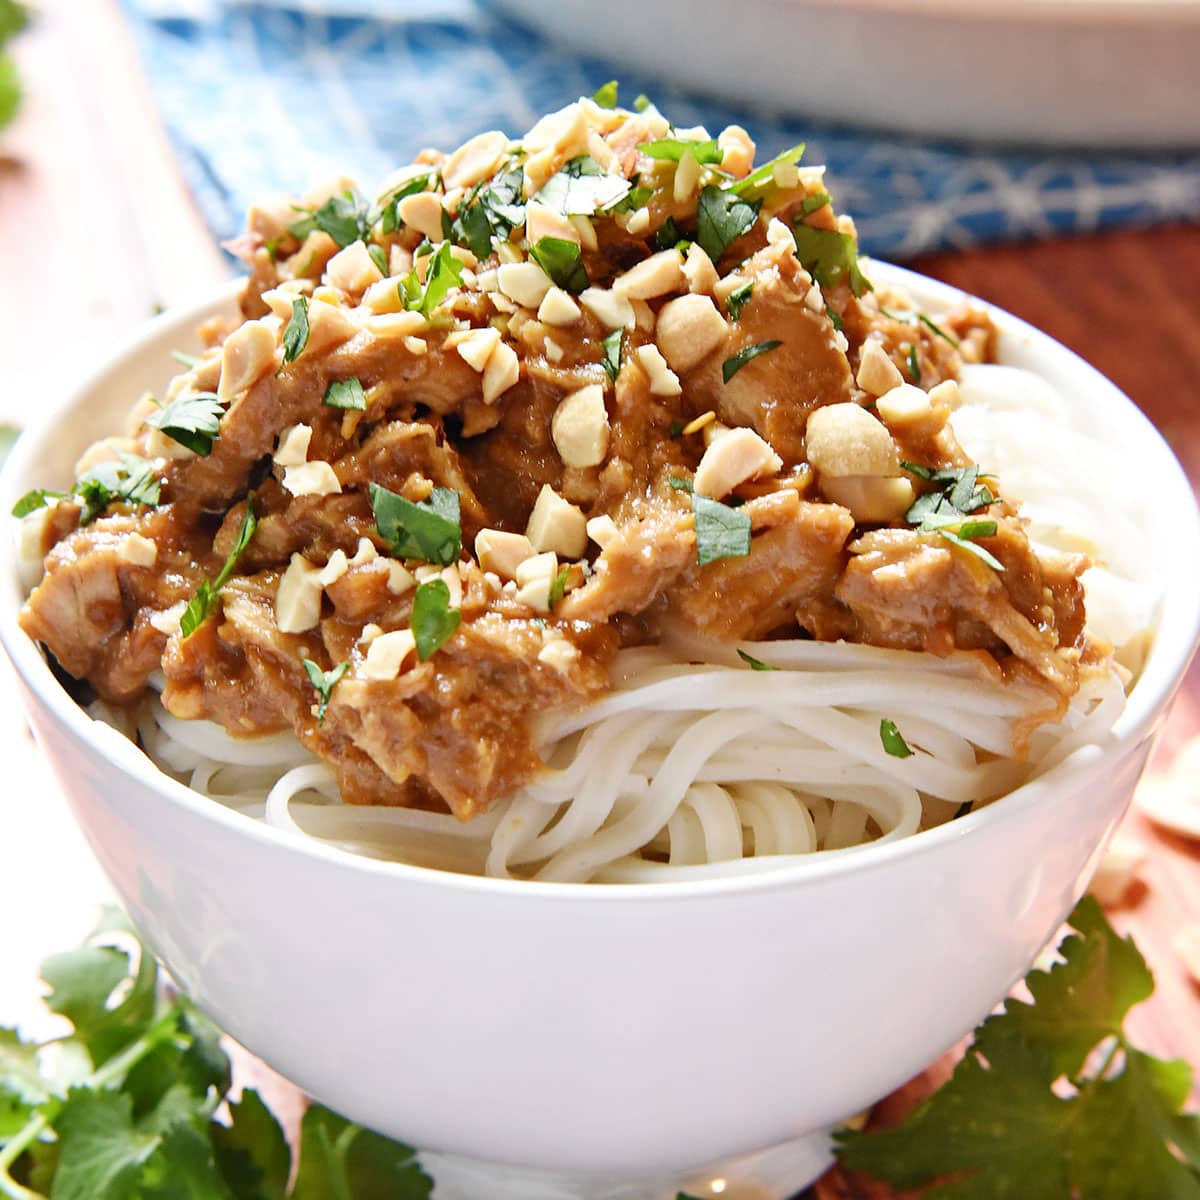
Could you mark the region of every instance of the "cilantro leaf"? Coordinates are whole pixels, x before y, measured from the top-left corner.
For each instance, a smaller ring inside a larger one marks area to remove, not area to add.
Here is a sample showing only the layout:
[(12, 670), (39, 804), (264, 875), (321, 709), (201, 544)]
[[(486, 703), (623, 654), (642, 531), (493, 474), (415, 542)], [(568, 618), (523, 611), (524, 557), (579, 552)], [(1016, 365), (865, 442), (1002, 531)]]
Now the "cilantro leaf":
[(728, 383), (746, 363), (759, 356), (774, 350), (783, 344), (778, 340), (768, 340), (763, 342), (748, 346), (739, 351), (728, 359), (722, 365), (723, 382)]
[(307, 215), (289, 226), (289, 234), (301, 240), (318, 229), (328, 234), (339, 247), (343, 248), (358, 240), (367, 238), (370, 230), (371, 222), (365, 200), (354, 192), (348, 191), (331, 197), (315, 210), (307, 210)]
[(339, 409), (362, 411), (366, 409), (365, 393), (361, 383), (357, 377), (351, 377), (346, 379), (330, 381), (324, 394), (323, 403), (327, 406)]
[(180, 624), (183, 637), (189, 637), (208, 617), (221, 589), (232, 575), (243, 552), (253, 536), (257, 526), (257, 521), (254, 511), (254, 497), (252, 493), (247, 496), (246, 510), (235, 542), (217, 576), (213, 581), (204, 580), (189, 602), (181, 618)]
[(436, 179), (436, 172), (430, 171), (407, 178), (381, 199), (373, 216), (381, 221), (381, 231), (386, 235), (394, 233), (402, 223), (398, 214), (398, 207), (401, 201), (409, 196), (433, 189)]
[(728, 248), (752, 227), (758, 214), (761, 201), (748, 201), (735, 194), (712, 185), (701, 190), (697, 207), (697, 241), (714, 264), (718, 263)]
[(909, 376), (913, 384), (917, 386), (921, 386), (922, 375), (917, 350), (915, 343), (910, 343), (906, 358), (906, 364)]
[(324, 671), (307, 657), (301, 660), (312, 685), (318, 696), (317, 715), (318, 724), (323, 723), (333, 688), (349, 669), (351, 663), (347, 660), (337, 664), (328, 671)]
[(748, 556), (751, 548), (751, 522), (748, 514), (706, 497), (693, 494), (692, 499), (698, 564), (702, 566), (722, 558)]
[(461, 611), (449, 605), (450, 594), (448, 586), (444, 579), (434, 578), (419, 585), (414, 596), (411, 619), (411, 627), (415, 640), (418, 657), (423, 663), (452, 636), (460, 625), (462, 616)]
[(548, 595), (548, 603), (551, 610), (564, 598), (566, 584), (570, 576), (571, 569), (569, 564), (564, 564), (558, 571), (550, 583)]
[(207, 1129), (193, 1118), (192, 1124), (183, 1119), (174, 1120), (162, 1133), (160, 1142), (143, 1170), (138, 1200), (237, 1200), (227, 1186), (219, 1170)]
[(796, 164), (800, 162), (806, 147), (805, 143), (799, 143), (764, 163), (742, 179), (726, 184), (726, 190), (745, 198), (761, 197), (773, 183), (775, 170), (779, 166)]
[(776, 671), (780, 669), (776, 666), (770, 665), (752, 656), (740, 648), (738, 648), (737, 653), (740, 659), (749, 665), (752, 670), (757, 671)]
[(53, 1200), (131, 1200), (136, 1195), (142, 1168), (162, 1141), (159, 1135), (140, 1131), (134, 1126), (131, 1098), (127, 1095), (112, 1091), (73, 1089), (64, 1101), (55, 1123), (59, 1141), (59, 1157), (54, 1179)]
[(0, 130), (15, 117), (21, 102), (21, 86), (15, 61), (9, 53), (0, 52)]
[(16, 1030), (0, 1027), (0, 1144), (23, 1127), (35, 1108), (49, 1098), (50, 1091), (41, 1073), (37, 1044), (24, 1041)]
[(282, 340), (282, 360), (284, 364), (290, 363), (300, 356), (307, 345), (309, 337), (308, 300), (302, 296), (293, 301), (291, 316), (284, 330)]
[(834, 230), (818, 229), (798, 221), (792, 225), (798, 259), (811, 273), (822, 287), (835, 286), (847, 277), (853, 295), (857, 297), (874, 288), (859, 268), (856, 241), (852, 235)]
[(240, 1200), (285, 1200), (291, 1155), (281, 1127), (255, 1089), (245, 1089), (239, 1102), (229, 1103), (230, 1122), (228, 1126), (214, 1123), (211, 1128), (216, 1159), (222, 1175)]
[(302, 1119), (298, 1172), (291, 1195), (292, 1200), (330, 1200), (334, 1198), (388, 1198), (392, 1200), (427, 1200), (433, 1188), (433, 1182), (421, 1169), (412, 1148), (354, 1124), (320, 1105), (311, 1105)]
[(740, 318), (742, 311), (751, 298), (753, 293), (754, 285), (753, 281), (747, 281), (729, 293), (726, 299), (726, 309), (731, 320), (737, 322)]
[(616, 329), (603, 339), (601, 343), (603, 356), (601, 361), (608, 378), (615, 382), (621, 369), (623, 353), (623, 329)]
[(186, 368), (190, 369), (196, 366), (199, 361), (199, 356), (193, 355), (174, 349), (169, 352), (172, 358)]
[(426, 501), (415, 503), (375, 483), (370, 483), (369, 493), (378, 531), (397, 558), (416, 559), (445, 566), (457, 562), (461, 552), (460, 500), (457, 492), (450, 489), (435, 487)]
[(163, 434), (201, 456), (211, 455), (214, 441), (219, 437), (220, 420), (225, 409), (216, 395), (208, 391), (187, 395), (181, 395), (153, 413), (146, 420), (146, 425), (160, 430)]
[(48, 489), (34, 489), (21, 496), (11, 509), (11, 516), (20, 518), (48, 505), (53, 501), (66, 498), (68, 494)]
[(702, 164), (719, 164), (724, 156), (719, 149), (715, 140), (697, 141), (669, 138), (655, 140), (638, 144), (637, 149), (649, 158), (661, 161), (680, 162), (685, 153), (690, 153)]
[(933, 321), (928, 315), (922, 312), (917, 312), (917, 319), (928, 328), (937, 336), (943, 339), (955, 349), (960, 349), (961, 345), (959, 340)]
[(589, 280), (583, 264), (581, 248), (577, 243), (564, 239), (548, 236), (538, 240), (530, 249), (530, 255), (558, 287), (577, 295), (589, 286)]
[(464, 266), (452, 253), (450, 241), (443, 241), (433, 256), (428, 266), (425, 285), (421, 285), (415, 269), (402, 279), (397, 288), (407, 310), (415, 310), (427, 317), (444, 301), (452, 288), (461, 285)]
[(569, 161), (543, 185), (534, 198), (543, 205), (565, 216), (578, 215), (591, 215), (618, 202), (626, 196), (631, 189), (629, 182), (620, 176), (610, 174), (590, 155), (582, 155)]
[(161, 482), (151, 462), (136, 455), (121, 452), (117, 460), (100, 463), (76, 482), (70, 494), (46, 489), (34, 489), (22, 496), (12, 508), (12, 516), (23, 517), (55, 501), (73, 496), (81, 502), (80, 524), (85, 525), (98, 516), (114, 501), (124, 501), (145, 506), (156, 506), (160, 501)]
[(900, 732), (894, 721), (884, 717), (880, 724), (880, 739), (884, 749), (891, 757), (906, 758), (912, 756), (913, 752)]
[(610, 80), (598, 88), (593, 94), (592, 99), (599, 107), (609, 109), (617, 107), (619, 86), (617, 80)]

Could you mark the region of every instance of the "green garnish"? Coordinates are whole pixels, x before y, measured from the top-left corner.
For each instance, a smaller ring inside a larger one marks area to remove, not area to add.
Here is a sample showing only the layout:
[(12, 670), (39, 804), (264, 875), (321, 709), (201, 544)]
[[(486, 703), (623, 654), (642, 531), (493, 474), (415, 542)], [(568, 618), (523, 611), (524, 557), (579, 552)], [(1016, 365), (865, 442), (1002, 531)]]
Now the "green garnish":
[(435, 172), (430, 171), (423, 174), (416, 175), (400, 184), (380, 201), (374, 217), (381, 220), (381, 231), (386, 235), (396, 232), (402, 223), (398, 214), (398, 208), (401, 201), (411, 195), (430, 190), (435, 185), (437, 176)]
[(493, 238), (503, 242), (509, 239), (513, 229), (525, 223), (525, 212), (523, 196), (524, 176), (523, 169), (517, 166), (494, 179), (483, 181), (460, 208), (459, 215), (450, 225), (450, 234), (453, 239), (468, 246), (479, 260), (491, 256)]
[(728, 248), (754, 225), (760, 205), (760, 201), (746, 201), (736, 194), (714, 186), (703, 188), (699, 197), (697, 211), (697, 241), (714, 264), (718, 263)]
[(743, 557), (749, 555), (751, 546), (751, 523), (749, 515), (712, 499), (693, 494), (692, 498), (698, 563), (702, 566), (719, 559), (731, 557)]
[(803, 215), (807, 216), (832, 203), (832, 198), (828, 192), (820, 191), (807, 196), (800, 207)]
[(195, 367), (199, 361), (199, 356), (188, 354), (178, 350), (173, 349), (169, 352), (170, 356), (186, 368), (190, 369)]
[(546, 182), (534, 198), (547, 207), (565, 216), (578, 215), (590, 216), (600, 210), (619, 203), (630, 191), (630, 184), (621, 177), (608, 173), (591, 156), (583, 155), (569, 161)]
[(399, 294), (407, 310), (419, 312), (428, 318), (454, 287), (461, 285), (464, 266), (452, 253), (451, 242), (443, 241), (434, 254), (428, 266), (425, 285), (421, 285), (415, 269), (401, 279), (398, 285)]
[(644, 186), (633, 186), (626, 194), (616, 201), (611, 202), (600, 211), (605, 215), (635, 211), (645, 205), (654, 194), (652, 188)]
[(943, 339), (955, 349), (961, 349), (961, 343), (958, 339), (947, 332), (924, 313), (918, 312), (917, 316), (919, 321), (927, 327), (937, 336)]
[(893, 757), (904, 758), (911, 757), (915, 753), (909, 746), (894, 722), (887, 718), (882, 718), (880, 725), (880, 739), (886, 753)]
[(257, 525), (254, 509), (254, 496), (251, 492), (247, 497), (245, 513), (235, 542), (217, 576), (213, 581), (204, 580), (189, 602), (180, 620), (181, 632), (184, 638), (189, 637), (208, 617), (222, 588), (232, 575), (240, 558), (253, 536)]
[(442, 578), (434, 578), (417, 586), (412, 608), (411, 625), (419, 660), (425, 662), (455, 633), (461, 623), (462, 615), (458, 609), (451, 608), (449, 603), (450, 593), (447, 583)]
[(910, 377), (914, 385), (920, 386), (922, 375), (916, 347), (915, 343), (910, 343), (906, 358), (907, 369)]
[(542, 237), (530, 248), (530, 255), (558, 287), (576, 295), (589, 287), (589, 280), (582, 261), (581, 247), (576, 242), (554, 237)]
[(122, 501), (149, 507), (156, 506), (160, 500), (161, 481), (150, 461), (135, 455), (122, 452), (116, 461), (100, 463), (77, 481), (70, 494), (46, 489), (33, 489), (17, 501), (12, 510), (13, 517), (23, 517), (57, 500), (73, 497), (79, 500), (81, 509), (79, 523), (84, 526), (97, 517), (113, 502)]
[(415, 503), (374, 483), (370, 483), (369, 493), (378, 531), (397, 558), (435, 563), (445, 566), (458, 562), (461, 552), (460, 500), (458, 493), (450, 489), (435, 487), (426, 501)]
[(676, 439), (680, 437), (685, 426), (683, 421), (676, 419), (670, 422), (668, 433), (669, 438)]
[(692, 141), (680, 139), (660, 139), (637, 145), (637, 149), (651, 159), (679, 163), (686, 153), (692, 154), (700, 164), (719, 164), (724, 156), (719, 149), (715, 140), (699, 141)]
[(375, 243), (367, 244), (367, 252), (372, 262), (383, 276), (387, 276), (389, 272), (387, 255), (383, 247)]
[(754, 285), (752, 281), (748, 281), (730, 292), (726, 299), (726, 309), (731, 320), (737, 322), (740, 318), (742, 311), (752, 296)]
[(751, 360), (761, 355), (772, 351), (782, 345), (781, 340), (773, 339), (747, 346), (722, 363), (722, 372), (723, 380), (726, 384)]
[(53, 501), (66, 498), (69, 494), (49, 489), (32, 489), (17, 500), (10, 513), (13, 517), (22, 518), (39, 509), (47, 506)]
[(780, 668), (766, 663), (750, 655), (742, 649), (738, 648), (737, 653), (740, 659), (749, 665), (752, 670), (757, 671), (778, 671)]
[(867, 1133), (838, 1132), (838, 1155), (844, 1165), (887, 1182), (898, 1191), (919, 1190), (930, 1199), (1020, 1197), (1024, 1200), (1167, 1198), (1191, 1200), (1200, 1195), (1200, 1116), (1183, 1112), (1193, 1077), (1186, 1062), (1158, 1060), (1133, 1046), (1123, 1029), (1127, 1013), (1154, 992), (1154, 979), (1132, 940), (1116, 936), (1093, 897), (1084, 897), (1068, 920), (1072, 931), (1058, 946), (1059, 960), (1045, 969), (1033, 969), (1024, 980), (1032, 1001), (1011, 998), (981, 1026), (950, 1080), (896, 1128)]
[(644, 112), (651, 106), (651, 102), (645, 94), (641, 93), (635, 98), (633, 105), (634, 111), (640, 113)]
[(160, 430), (163, 434), (201, 456), (211, 455), (214, 441), (219, 437), (220, 420), (225, 408), (215, 393), (200, 392), (193, 394), (180, 396), (146, 418), (146, 425)]
[(623, 354), (623, 329), (618, 329), (613, 331), (602, 340), (602, 364), (609, 379), (615, 382), (621, 369)]
[(5, 423), (0, 423), (0, 464), (5, 460), (15, 444), (21, 431), (18, 427)]
[(826, 314), (834, 328), (838, 332), (844, 331), (844, 322), (841, 316), (826, 303), (825, 308)]
[(852, 235), (833, 230), (818, 229), (798, 221), (792, 225), (798, 258), (823, 287), (836, 285), (846, 277), (853, 294), (858, 297), (874, 289), (859, 267), (856, 241)]
[(668, 250), (678, 245), (683, 240), (683, 235), (677, 223), (672, 216), (668, 216), (655, 232), (654, 243), (656, 251)]
[(365, 392), (358, 378), (351, 377), (343, 380), (335, 380), (330, 382), (324, 395), (323, 402), (326, 406), (346, 410), (366, 411)]
[(975, 464), (960, 468), (933, 469), (902, 460), (902, 469), (934, 485), (932, 489), (917, 498), (906, 514), (906, 521), (923, 533), (934, 533), (976, 556), (997, 571), (1005, 570), (1004, 565), (985, 548), (976, 543), (975, 538), (994, 536), (997, 531), (996, 521), (987, 519), (968, 520), (969, 515), (994, 503), (995, 495), (987, 484), (979, 482), (981, 469)]
[(356, 240), (365, 239), (369, 234), (371, 223), (365, 199), (353, 192), (347, 191), (342, 194), (331, 197), (316, 210), (304, 210), (306, 215), (289, 226), (289, 234), (302, 241), (317, 229), (327, 233), (339, 247), (344, 248)]
[(692, 481), (672, 474), (667, 475), (667, 481), (670, 487), (676, 490), (683, 491), (692, 494), (694, 490)]
[(347, 660), (338, 664), (328, 671), (323, 671), (307, 656), (302, 662), (309, 679), (318, 696), (317, 715), (318, 724), (323, 724), (333, 688), (348, 671), (351, 663)]
[(598, 88), (593, 94), (592, 99), (599, 106), (606, 109), (613, 109), (617, 107), (619, 86), (617, 80), (610, 80)]
[(163, 987), (155, 961), (117, 910), (108, 908), (83, 947), (48, 958), (40, 972), (51, 990), (44, 1003), (66, 1029), (43, 1041), (26, 1040), (16, 1030), (0, 1029), (0, 1196), (32, 1200), (300, 1200), (333, 1197), (360, 1200), (386, 1195), (397, 1200), (428, 1200), (433, 1182), (422, 1172), (411, 1148), (354, 1125), (319, 1104), (309, 1106), (300, 1125), (299, 1152), (295, 1162), (279, 1123), (254, 1089), (233, 1097), (231, 1067), (218, 1030), (186, 997)]
[(299, 297), (293, 301), (291, 316), (284, 330), (282, 339), (283, 359), (284, 364), (290, 363), (300, 356), (309, 340), (308, 303), (306, 297)]
[(570, 576), (570, 564), (560, 567), (549, 586), (548, 601), (549, 606), (552, 610), (564, 597), (566, 584)]
[(726, 190), (743, 197), (761, 197), (773, 183), (775, 167), (782, 165), (798, 164), (806, 148), (805, 143), (800, 143), (762, 164), (744, 178), (725, 185)]

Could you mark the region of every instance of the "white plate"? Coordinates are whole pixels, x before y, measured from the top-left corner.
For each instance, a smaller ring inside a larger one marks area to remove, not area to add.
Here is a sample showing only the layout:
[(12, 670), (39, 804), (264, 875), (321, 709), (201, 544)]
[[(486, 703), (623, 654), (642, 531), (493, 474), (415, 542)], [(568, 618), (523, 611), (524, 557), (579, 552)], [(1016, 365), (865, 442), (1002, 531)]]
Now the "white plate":
[(611, 0), (601, 5), (592, 0), (498, 0), (508, 10), (579, 50), (745, 106), (763, 106), (803, 117), (887, 128), (928, 136), (1053, 145), (1158, 147), (1200, 145), (1200, 6), (1197, 0), (741, 0), (733, 7), (724, 0)]

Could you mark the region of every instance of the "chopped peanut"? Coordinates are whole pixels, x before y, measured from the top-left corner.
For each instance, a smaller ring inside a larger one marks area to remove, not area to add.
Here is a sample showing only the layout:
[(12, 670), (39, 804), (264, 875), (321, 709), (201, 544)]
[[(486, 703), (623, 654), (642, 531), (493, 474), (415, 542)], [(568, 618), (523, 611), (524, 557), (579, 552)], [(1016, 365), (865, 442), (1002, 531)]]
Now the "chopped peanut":
[(855, 378), (859, 387), (873, 396), (880, 397), (904, 384), (904, 377), (878, 341), (870, 337), (863, 345), (858, 370)]
[(321, 571), (298, 553), (294, 553), (279, 582), (275, 602), (275, 612), (276, 624), (282, 633), (300, 633), (316, 627), (320, 620), (322, 592)]
[(582, 511), (567, 501), (548, 485), (543, 485), (528, 521), (526, 533), (534, 549), (539, 552), (552, 550), (568, 558), (578, 559), (585, 553), (587, 544), (586, 520)]
[(433, 242), (441, 241), (443, 237), (442, 216), (444, 211), (440, 198), (431, 192), (421, 192), (403, 198), (397, 205), (397, 214), (400, 220)]
[(724, 342), (728, 331), (728, 326), (711, 298), (706, 295), (689, 294), (675, 298), (664, 304), (658, 315), (656, 338), (659, 347), (673, 371), (680, 373), (692, 369)]
[(285, 467), (283, 488), (295, 496), (322, 496), (341, 493), (341, 485), (331, 465), (323, 461), (315, 461), (296, 466)]
[(217, 393), (219, 399), (224, 402), (229, 401), (277, 368), (276, 331), (263, 320), (246, 321), (225, 340), (222, 350), (221, 369)]
[(312, 428), (305, 424), (297, 424), (289, 428), (281, 435), (279, 445), (273, 458), (275, 464), (282, 467), (293, 467), (305, 464), (312, 434)]
[(777, 474), (784, 464), (768, 443), (750, 428), (737, 428), (729, 431), (725, 436), (714, 442), (706, 449), (696, 470), (693, 485), (695, 493), (713, 499), (721, 499), (741, 483), (754, 478)]
[(491, 175), (495, 170), (506, 153), (508, 142), (507, 134), (497, 131), (489, 131), (474, 136), (461, 146), (448, 157), (442, 167), (442, 175), (446, 189), (468, 188)]
[(617, 278), (613, 284), (613, 292), (626, 299), (652, 299), (681, 289), (685, 284), (682, 267), (682, 256), (677, 249), (669, 249), (655, 254), (639, 263)]
[(384, 633), (380, 633), (370, 640), (369, 647), (361, 668), (362, 677), (373, 680), (384, 681), (397, 678), (407, 659), (416, 653), (415, 636), (410, 628)]
[(498, 269), (497, 276), (500, 291), (517, 303), (524, 307), (536, 310), (553, 285), (549, 277), (536, 262), (521, 262), (501, 265)]
[(806, 433), (807, 454), (810, 462), (823, 476), (895, 476), (899, 474), (899, 457), (892, 438), (884, 424), (858, 405), (851, 403), (838, 403), (817, 408), (809, 415)]
[(902, 520), (914, 501), (914, 491), (910, 481), (901, 477), (871, 476), (834, 476), (822, 478), (822, 488), (828, 500), (849, 509), (858, 523), (886, 523)]
[(480, 566), (485, 571), (491, 571), (504, 579), (515, 579), (517, 570), (523, 562), (534, 557), (535, 551), (526, 535), (487, 528), (479, 530), (474, 543), (476, 556)]
[(482, 387), (484, 403), (493, 404), (500, 395), (518, 382), (520, 375), (520, 363), (516, 353), (510, 346), (502, 342), (496, 346), (488, 360), (483, 374)]
[(370, 286), (382, 280), (383, 274), (372, 259), (365, 243), (360, 240), (356, 240), (333, 256), (326, 265), (325, 280), (330, 285), (352, 295), (360, 295)]
[(607, 452), (609, 437), (609, 422), (604, 399), (604, 389), (598, 384), (591, 384), (565, 397), (556, 408), (552, 421), (552, 437), (563, 463), (569, 467), (591, 467), (602, 463)]
[(683, 392), (679, 379), (670, 368), (658, 347), (651, 343), (640, 347), (634, 353), (649, 377), (651, 394), (663, 396), (677, 396)]

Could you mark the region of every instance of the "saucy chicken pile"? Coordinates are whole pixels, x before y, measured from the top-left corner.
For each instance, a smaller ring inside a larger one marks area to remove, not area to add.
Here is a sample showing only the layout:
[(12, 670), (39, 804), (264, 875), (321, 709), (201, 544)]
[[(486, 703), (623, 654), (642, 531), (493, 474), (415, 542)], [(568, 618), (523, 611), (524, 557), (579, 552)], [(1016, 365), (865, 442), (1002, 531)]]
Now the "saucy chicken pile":
[(586, 98), (544, 118), (520, 141), (484, 132), (448, 155), (427, 150), (368, 200), (347, 180), (254, 210), (234, 248), (249, 268), (238, 320), (213, 320), (201, 332), (207, 348), (159, 396), (140, 399), (125, 431), (88, 449), (71, 493), (31, 492), (16, 508), (46, 567), (20, 618), (65, 670), (114, 704), (136, 704), (157, 672), (171, 714), (217, 721), (236, 737), (289, 730), (335, 769), (346, 801), (448, 809), (464, 819), (512, 793), (538, 769), (537, 720), (600, 698), (616, 651), (679, 630), (727, 643), (775, 636), (840, 639), (943, 655), (960, 648), (986, 651), (1003, 671), (1045, 691), (1047, 712), (1063, 711), (1087, 656), (1080, 557), (1034, 551), (1000, 482), (964, 455), (949, 426), (961, 363), (989, 359), (994, 335), (986, 315), (967, 309), (934, 318), (870, 282), (859, 263), (853, 222), (835, 214), (819, 167), (803, 166), (801, 146), (757, 167), (747, 132), (675, 128), (651, 105), (631, 111)]

